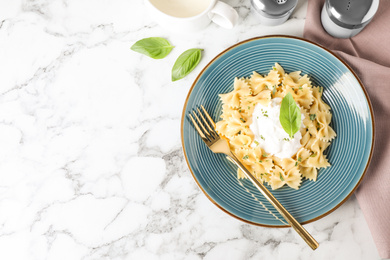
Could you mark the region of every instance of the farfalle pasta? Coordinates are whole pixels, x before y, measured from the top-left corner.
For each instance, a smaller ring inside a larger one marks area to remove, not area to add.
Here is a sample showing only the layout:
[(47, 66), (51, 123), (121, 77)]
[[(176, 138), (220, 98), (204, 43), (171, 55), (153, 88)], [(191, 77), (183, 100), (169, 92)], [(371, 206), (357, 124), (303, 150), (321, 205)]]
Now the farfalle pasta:
[[(259, 181), (268, 183), (272, 189), (278, 189), (285, 185), (295, 189), (299, 188), (303, 178), (316, 181), (318, 169), (329, 167), (329, 163), (324, 152), (337, 135), (330, 125), (332, 117), (329, 106), (322, 99), (322, 87), (313, 85), (308, 75), (301, 75), (300, 71), (287, 73), (277, 62), (267, 75), (261, 75), (255, 71), (249, 78), (234, 78), (234, 88), (230, 93), (220, 94), (222, 105), (221, 120), (216, 123), (216, 129), (218, 133), (229, 141), (231, 150), (246, 167)], [(279, 158), (273, 154), (269, 154), (259, 146), (254, 145), (256, 141), (253, 133), (249, 127), (252, 121), (252, 114), (257, 103), (267, 107), (274, 98), (282, 98), (289, 92), (301, 110), (303, 126), (300, 130), (301, 138), (300, 142), (301, 146), (291, 158)], [(246, 178), (239, 168), (237, 172), (238, 178)]]

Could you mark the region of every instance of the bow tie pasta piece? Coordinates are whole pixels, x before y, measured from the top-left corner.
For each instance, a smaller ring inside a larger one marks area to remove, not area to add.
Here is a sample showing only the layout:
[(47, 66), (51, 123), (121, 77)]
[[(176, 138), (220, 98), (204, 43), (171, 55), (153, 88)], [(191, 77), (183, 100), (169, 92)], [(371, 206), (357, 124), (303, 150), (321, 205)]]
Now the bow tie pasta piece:
[(240, 106), (239, 110), (241, 110), (241, 113), (245, 113), (246, 118), (250, 118), (256, 105), (259, 104), (266, 106), (270, 103), (271, 97), (271, 91), (269, 90), (264, 90), (255, 95), (243, 96), (242, 96), (240, 100)]
[(244, 147), (244, 148), (248, 148), (252, 142), (253, 139), (254, 138), (248, 135), (243, 134), (239, 134), (234, 136), (230, 139), (229, 145), (230, 144), (231, 149), (238, 149)]
[(318, 111), (330, 111), (331, 108), (322, 100), (322, 94), (323, 90), (322, 87), (313, 87), (312, 90), (313, 99), (313, 103), (310, 108), (310, 114), (314, 114)]
[(287, 74), (285, 74), (282, 80), (283, 85), (286, 86), (296, 89), (303, 86), (305, 84), (307, 84), (310, 88), (311, 86), (311, 82), (308, 76), (306, 75), (301, 76), (301, 71), (297, 71)]
[(336, 134), (334, 130), (329, 125), (331, 121), (332, 115), (330, 112), (317, 112), (317, 116), (316, 119), (320, 126), (317, 134), (320, 139), (326, 142), (328, 142), (335, 138), (336, 136)]
[(279, 75), (277, 71), (271, 70), (268, 74), (267, 76), (262, 76), (256, 72), (253, 72), (253, 73), (250, 80), (250, 84), (253, 90), (253, 94), (255, 94), (255, 95), (264, 90), (270, 89), (271, 90), (274, 86), (278, 86), (280, 83), (280, 79)]
[(286, 85), (284, 93), (284, 95), (288, 93), (291, 93), (295, 101), (302, 107), (306, 109), (309, 109), (314, 99), (312, 94), (312, 90), (307, 83), (297, 88), (289, 87), (291, 86)]
[(316, 181), (317, 177), (317, 168), (315, 167), (309, 167), (299, 166), (299, 169), (301, 173), (302, 177), (303, 177), (310, 180), (315, 181)]

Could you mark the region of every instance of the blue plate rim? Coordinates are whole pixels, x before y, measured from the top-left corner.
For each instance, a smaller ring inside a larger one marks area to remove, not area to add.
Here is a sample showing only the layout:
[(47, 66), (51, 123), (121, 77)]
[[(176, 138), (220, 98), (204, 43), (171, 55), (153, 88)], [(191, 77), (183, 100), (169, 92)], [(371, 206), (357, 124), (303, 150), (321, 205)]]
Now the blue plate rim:
[(310, 40), (295, 36), (283, 35), (266, 35), (264, 36), (254, 37), (237, 43), (229, 47), (221, 52), (216, 56), (203, 68), (194, 81), (190, 89), (189, 90), (183, 106), (181, 121), (181, 140), (184, 156), (188, 167), (197, 185), (207, 198), (215, 205), (224, 212), (233, 217), (246, 223), (258, 226), (274, 228), (282, 228), (291, 227), (288, 225), (271, 225), (254, 222), (244, 219), (230, 212), (221, 206), (209, 196), (207, 192), (203, 188), (198, 181), (190, 165), (187, 155), (184, 143), (184, 124), (186, 117), (186, 110), (188, 101), (195, 86), (200, 78), (206, 70), (209, 67), (218, 59), (227, 52), (243, 44), (253, 41), (270, 38), (287, 38), (305, 42), (316, 46), (324, 50), (342, 63), (354, 76), (357, 80), (366, 98), (370, 110), (372, 133), (370, 153), (364, 170), (359, 180), (355, 186), (342, 201), (331, 209), (317, 217), (311, 219), (303, 222), (300, 224), (307, 224), (318, 220), (330, 214), (338, 208), (348, 200), (360, 185), (366, 173), (371, 161), (375, 143), (375, 119), (371, 101), (363, 84), (359, 77), (347, 63), (330, 50), (323, 46)]

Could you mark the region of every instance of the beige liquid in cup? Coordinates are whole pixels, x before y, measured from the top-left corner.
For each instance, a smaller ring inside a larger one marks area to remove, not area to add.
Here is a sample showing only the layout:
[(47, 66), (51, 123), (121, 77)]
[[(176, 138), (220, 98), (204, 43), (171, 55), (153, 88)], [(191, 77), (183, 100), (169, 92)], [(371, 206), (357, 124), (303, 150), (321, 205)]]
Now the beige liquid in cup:
[(207, 9), (211, 3), (212, 0), (149, 0), (153, 5), (162, 12), (171, 16), (183, 18), (195, 16), (201, 13)]

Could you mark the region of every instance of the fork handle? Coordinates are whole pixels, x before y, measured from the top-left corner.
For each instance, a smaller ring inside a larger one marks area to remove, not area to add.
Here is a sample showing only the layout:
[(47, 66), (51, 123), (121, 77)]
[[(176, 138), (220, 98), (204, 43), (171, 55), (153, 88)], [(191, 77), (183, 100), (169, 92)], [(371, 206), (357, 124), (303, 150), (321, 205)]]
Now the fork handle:
[(257, 180), (246, 168), (238, 159), (232, 152), (230, 155), (228, 155), (252, 182), (254, 185), (263, 195), (277, 210), (283, 217), (295, 230), (314, 251), (319, 245), (318, 243), (307, 231), (281, 204), (264, 185)]

